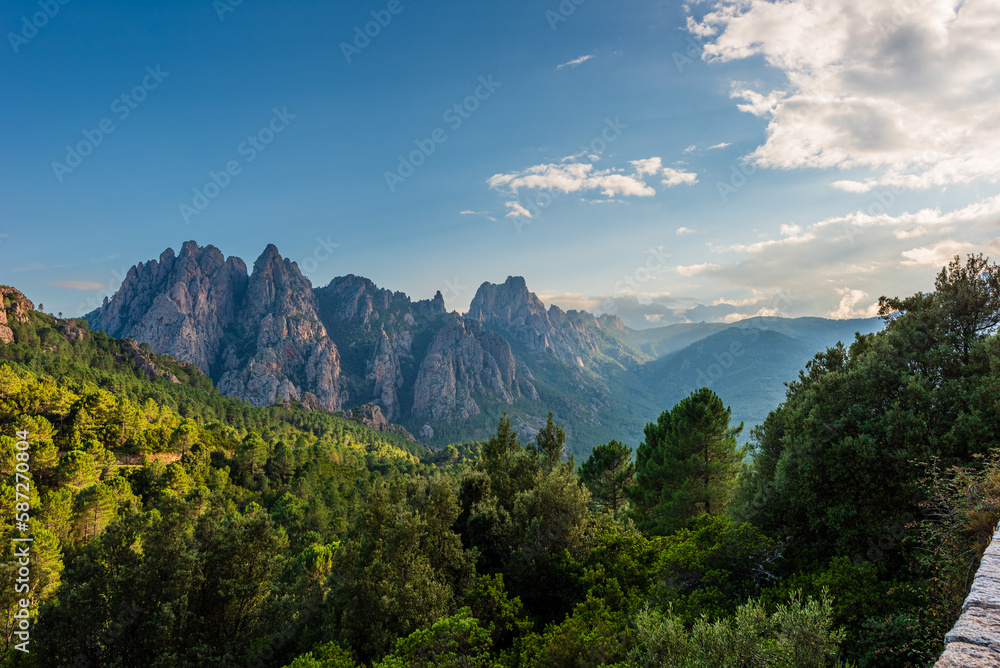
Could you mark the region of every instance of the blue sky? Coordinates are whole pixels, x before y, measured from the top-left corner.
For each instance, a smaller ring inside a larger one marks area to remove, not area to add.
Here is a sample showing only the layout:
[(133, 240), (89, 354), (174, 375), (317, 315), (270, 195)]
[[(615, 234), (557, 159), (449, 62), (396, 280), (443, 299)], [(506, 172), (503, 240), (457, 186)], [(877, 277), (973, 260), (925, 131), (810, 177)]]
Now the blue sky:
[[(732, 319), (757, 314), (852, 316), (868, 314), (880, 294), (906, 294), (929, 287), (939, 265), (953, 253), (997, 249), (999, 133), (989, 118), (998, 101), (997, 1), (908, 0), (874, 9), (854, 0), (731, 3), (579, 0), (510, 3), (382, 1), (360, 3), (191, 1), (147, 3), (15, 0), (0, 8), (0, 90), (3, 96), (0, 153), (0, 282), (14, 284), (48, 311), (80, 314), (115, 289), (127, 267), (192, 238), (252, 263), (269, 242), (298, 263), (316, 286), (351, 272), (422, 299), (441, 289), (450, 308), (466, 308), (480, 283), (520, 274), (547, 303), (616, 312), (635, 326), (694, 319)], [(367, 28), (375, 37), (354, 41)]]

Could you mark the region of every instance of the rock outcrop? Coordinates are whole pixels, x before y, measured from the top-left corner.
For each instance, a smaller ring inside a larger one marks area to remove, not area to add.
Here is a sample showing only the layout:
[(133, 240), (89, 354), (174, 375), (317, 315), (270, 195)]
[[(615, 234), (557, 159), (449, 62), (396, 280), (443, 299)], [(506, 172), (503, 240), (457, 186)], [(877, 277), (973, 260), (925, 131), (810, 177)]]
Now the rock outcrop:
[(15, 288), (7, 286), (0, 286), (0, 341), (7, 344), (15, 342), (13, 331), (9, 326), (11, 322), (18, 322), (23, 323), (28, 321), (28, 311), (34, 310), (34, 304)]
[(550, 352), (565, 363), (582, 367), (584, 363), (581, 354), (605, 354), (614, 359), (627, 357), (612, 338), (607, 336), (608, 331), (625, 332), (625, 326), (617, 316), (606, 315), (598, 317), (586, 312), (573, 310), (565, 311), (554, 305), (547, 309), (538, 297), (529, 291), (523, 278), (511, 276), (502, 284), (485, 283), (479, 288), (466, 316), (502, 332), (534, 353)]
[(439, 291), (432, 300), (413, 301), (405, 294), (380, 288), (366, 278), (349, 275), (335, 279), (327, 286), (316, 290), (321, 317), (344, 356), (344, 367), (352, 378), (354, 396), (361, 400), (378, 403), (389, 420), (399, 419), (413, 403), (412, 391), (419, 363), (414, 345), (417, 339), (426, 337), (439, 326), (446, 313), (443, 298)]
[(390, 423), (383, 414), (381, 409), (378, 405), (370, 404), (355, 407), (348, 410), (342, 414), (344, 417), (376, 431), (398, 434), (412, 442), (417, 442), (412, 434), (403, 427), (397, 424)]
[(1000, 527), (984, 553), (970, 592), (963, 605), (962, 614), (952, 629), (945, 637), (946, 648), (934, 668), (971, 668), (1000, 666)]
[(156, 260), (136, 265), (128, 273), (119, 291), (89, 318), (91, 326), (118, 338), (129, 338), (149, 343), (153, 350), (193, 364), (217, 381), (222, 392), (264, 406), (279, 400), (303, 400), (325, 410), (338, 410), (344, 402), (338, 353), (319, 319), (312, 287), (294, 263), (282, 259), (272, 244), (255, 263), (253, 274), (248, 277), (245, 263), (237, 257), (226, 258), (213, 246), (200, 247), (193, 241), (186, 242), (177, 256), (170, 248)]
[(173, 383), (180, 383), (179, 379), (173, 374), (162, 369), (157, 366), (151, 355), (141, 348), (139, 344), (133, 339), (125, 339), (121, 341), (121, 348), (124, 358), (133, 364), (136, 368), (144, 373), (151, 380), (161, 377)]
[(429, 418), (441, 420), (465, 419), (481, 412), (476, 395), (509, 404), (523, 396), (537, 400), (537, 393), (531, 383), (517, 376), (517, 365), (509, 343), (498, 334), (485, 330), (480, 323), (454, 315), (437, 333), (421, 364), (414, 391), (413, 416), (417, 418)]
[(316, 300), (311, 284), (301, 273), (295, 263), (281, 257), (275, 245), (269, 245), (255, 263), (246, 290), (243, 310), (233, 328), (236, 340), (222, 352), (223, 372), (218, 382), (219, 388), (224, 393), (242, 398), (255, 405), (265, 405), (279, 401), (304, 400), (307, 392), (314, 395), (320, 407), (331, 411), (341, 409), (346, 398), (341, 387), (339, 354), (319, 319)]
[(193, 241), (187, 241), (177, 256), (171, 248), (164, 251), (157, 260), (137, 264), (130, 269), (118, 291), (94, 314), (89, 317), (92, 328), (102, 330), (118, 338), (129, 338), (149, 343), (153, 350), (194, 364), (210, 376), (221, 351), (224, 334), (243, 314), (248, 281), (246, 265), (240, 258), (231, 257), (227, 260), (215, 246), (200, 247)]

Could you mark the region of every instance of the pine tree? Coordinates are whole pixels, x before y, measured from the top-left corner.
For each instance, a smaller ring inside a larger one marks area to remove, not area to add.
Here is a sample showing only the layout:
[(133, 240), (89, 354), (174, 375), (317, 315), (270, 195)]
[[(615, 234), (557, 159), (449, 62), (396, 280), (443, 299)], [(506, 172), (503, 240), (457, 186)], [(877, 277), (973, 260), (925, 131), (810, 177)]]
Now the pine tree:
[(580, 479), (590, 490), (593, 495), (593, 503), (596, 507), (610, 509), (616, 518), (626, 508), (628, 491), (635, 481), (635, 467), (631, 460), (633, 451), (624, 444), (614, 440), (606, 444), (597, 446), (580, 468)]
[(742, 423), (736, 427), (729, 427), (731, 412), (716, 394), (706, 387), (694, 392), (645, 428), (645, 441), (638, 449), (636, 460), (636, 485), (632, 493), (633, 515), (638, 525), (649, 533), (666, 534), (683, 527), (690, 520), (703, 514), (716, 515), (723, 511), (731, 495), (742, 454), (737, 447), (736, 439), (743, 427)]
[(564, 427), (555, 425), (552, 412), (549, 412), (546, 426), (540, 430), (536, 438), (536, 444), (531, 448), (539, 457), (542, 468), (547, 471), (551, 471), (555, 469), (564, 453), (566, 437)]

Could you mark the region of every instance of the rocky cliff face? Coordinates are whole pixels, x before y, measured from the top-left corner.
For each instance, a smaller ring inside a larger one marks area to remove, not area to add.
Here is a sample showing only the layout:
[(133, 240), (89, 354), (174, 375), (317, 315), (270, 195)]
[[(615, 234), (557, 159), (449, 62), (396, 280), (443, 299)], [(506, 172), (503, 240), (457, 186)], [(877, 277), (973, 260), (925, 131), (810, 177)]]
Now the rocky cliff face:
[(538, 397), (533, 386), (517, 376), (514, 357), (509, 345), (501, 336), (484, 331), (480, 325), (447, 312), (440, 291), (431, 300), (413, 301), (404, 294), (379, 288), (368, 279), (347, 276), (335, 279), (327, 286), (317, 290), (322, 318), (345, 356), (345, 366), (354, 376), (357, 398), (380, 405), (388, 420), (426, 418), (448, 421), (466, 418), (481, 413), (477, 400), (498, 401), (509, 404), (521, 396)]
[(377, 431), (399, 434), (411, 442), (417, 442), (411, 433), (401, 426), (397, 424), (390, 423), (383, 414), (380, 406), (372, 404), (366, 404), (354, 407), (340, 414), (349, 419)]
[(154, 351), (194, 364), (217, 380), (221, 391), (257, 405), (267, 405), (279, 399), (300, 400), (318, 408), (335, 411), (343, 405), (344, 397), (340, 381), (339, 355), (319, 320), (312, 288), (294, 263), (282, 259), (273, 245), (268, 247), (255, 264), (253, 274), (248, 277), (245, 263), (237, 257), (227, 259), (213, 246), (200, 247), (193, 241), (186, 242), (177, 256), (170, 248), (156, 260), (136, 265), (128, 273), (119, 291), (89, 318), (94, 329), (101, 329), (118, 338), (130, 338), (149, 343)]
[(602, 331), (625, 332), (624, 324), (615, 316), (596, 317), (589, 313), (573, 310), (565, 312), (554, 304), (547, 309), (534, 293), (529, 292), (522, 277), (510, 277), (501, 285), (485, 283), (479, 288), (466, 316), (503, 332), (535, 353), (550, 352), (564, 362), (578, 366), (584, 366), (580, 353), (604, 353), (616, 358), (619, 351), (602, 336)]
[(344, 354), (344, 369), (351, 375), (352, 393), (357, 399), (380, 405), (389, 421), (403, 417), (413, 402), (411, 393), (422, 351), (414, 349), (415, 343), (435, 328), (446, 313), (442, 296), (438, 293), (434, 299), (413, 302), (403, 293), (382, 289), (366, 278), (350, 275), (334, 279), (328, 286), (316, 290), (321, 317), (335, 342)]
[(310, 283), (300, 272), (296, 264), (280, 256), (276, 247), (270, 244), (256, 262), (247, 285), (244, 308), (233, 329), (237, 340), (222, 352), (224, 371), (218, 383), (221, 392), (241, 397), (255, 405), (267, 405), (278, 399), (297, 400), (328, 410), (340, 410), (346, 398), (341, 387), (339, 354), (319, 318), (316, 299)]
[(510, 404), (522, 396), (537, 400), (537, 393), (531, 383), (516, 374), (516, 363), (510, 345), (499, 335), (485, 330), (478, 322), (454, 315), (437, 333), (421, 365), (414, 390), (413, 417), (443, 420), (464, 419), (481, 413), (476, 396)]
[(19, 322), (23, 323), (28, 321), (28, 311), (34, 310), (34, 304), (16, 289), (8, 286), (0, 286), (0, 342), (7, 344), (14, 342), (14, 335), (12, 330), (9, 326), (11, 322)]
[(246, 265), (241, 259), (233, 257), (226, 260), (215, 246), (200, 247), (191, 240), (182, 246), (177, 256), (171, 248), (164, 251), (157, 260), (137, 264), (131, 268), (117, 293), (90, 318), (92, 326), (119, 338), (129, 338), (149, 343), (153, 350), (195, 364), (206, 374), (211, 374), (212, 366), (219, 356), (225, 331), (235, 323), (244, 309), (248, 278)]

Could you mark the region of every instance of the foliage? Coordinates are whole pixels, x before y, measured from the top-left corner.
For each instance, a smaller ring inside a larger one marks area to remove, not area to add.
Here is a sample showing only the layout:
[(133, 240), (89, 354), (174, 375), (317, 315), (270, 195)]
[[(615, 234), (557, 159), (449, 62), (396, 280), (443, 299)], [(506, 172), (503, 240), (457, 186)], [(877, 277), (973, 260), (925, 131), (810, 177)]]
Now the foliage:
[(455, 615), (438, 620), (429, 629), (415, 631), (407, 637), (399, 640), (393, 652), (375, 664), (373, 668), (429, 668), (433, 667), (450, 668), (486, 668), (492, 665), (490, 632), (481, 627), (468, 608), (463, 608)]
[(787, 605), (781, 605), (770, 615), (759, 602), (752, 601), (738, 607), (731, 618), (714, 622), (701, 618), (689, 631), (678, 617), (651, 609), (643, 610), (636, 618), (637, 647), (629, 653), (630, 666), (652, 668), (667, 665), (683, 668), (712, 668), (719, 666), (738, 668), (754, 668), (772, 666), (787, 668), (818, 668), (837, 665), (838, 645), (844, 633), (833, 629), (831, 603), (827, 597), (802, 599), (795, 594)]
[(627, 509), (627, 495), (635, 480), (635, 467), (632, 461), (632, 450), (625, 445), (614, 441), (596, 447), (589, 458), (581, 465), (579, 473), (581, 480), (592, 493), (592, 504), (599, 509), (608, 509), (616, 518)]
[(690, 520), (702, 514), (721, 514), (727, 505), (742, 456), (736, 445), (736, 438), (743, 426), (729, 427), (730, 411), (716, 394), (706, 387), (694, 392), (672, 409), (662, 413), (656, 422), (645, 426), (645, 440), (636, 452), (636, 484), (631, 491), (634, 519), (643, 530), (659, 535), (665, 535), (682, 527)]
[(739, 604), (758, 596), (763, 587), (774, 580), (780, 553), (778, 545), (750, 524), (739, 524), (726, 518), (703, 516), (689, 529), (685, 529), (661, 540), (658, 571), (661, 587), (660, 599), (674, 608), (678, 617), (689, 622), (701, 616), (714, 620), (731, 614)]
[(844, 616), (851, 629), (845, 646), (860, 665), (902, 666), (931, 661), (939, 649), (942, 636), (952, 622), (983, 540), (972, 537), (997, 516), (982, 507), (969, 516), (969, 530), (954, 532), (964, 523), (953, 492), (967, 485), (956, 478), (951, 492), (942, 491), (940, 473), (926, 477), (927, 462), (936, 462), (937, 472), (956, 466), (981, 469), (980, 457), (995, 448), (1000, 419), (995, 407), (1000, 390), (1000, 342), (994, 332), (1000, 319), (1000, 269), (975, 255), (963, 263), (957, 258), (938, 275), (934, 293), (879, 300), (887, 329), (875, 335), (858, 336), (849, 349), (839, 345), (817, 356), (789, 387), (786, 400), (753, 435), (753, 464), (742, 477), (735, 514), (785, 542), (789, 570), (814, 574), (834, 557), (862, 566), (873, 596), (884, 595), (888, 604), (880, 607), (846, 588), (843, 602), (858, 602), (868, 616)]

